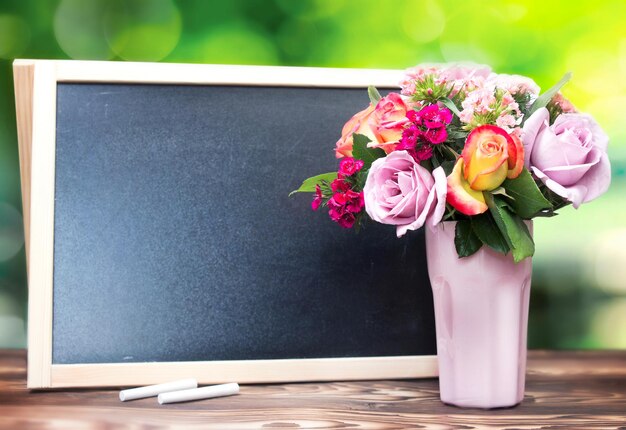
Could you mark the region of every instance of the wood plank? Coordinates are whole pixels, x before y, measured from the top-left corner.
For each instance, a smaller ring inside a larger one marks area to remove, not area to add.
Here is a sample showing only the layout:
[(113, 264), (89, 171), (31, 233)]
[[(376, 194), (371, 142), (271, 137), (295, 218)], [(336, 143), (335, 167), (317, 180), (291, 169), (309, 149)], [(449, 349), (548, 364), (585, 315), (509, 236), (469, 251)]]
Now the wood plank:
[(556, 352), (530, 351), (529, 358), (526, 396), (522, 404), (514, 408), (491, 410), (462, 409), (442, 404), (438, 398), (438, 384), (436, 379), (421, 380), (373, 381), (262, 385), (243, 385), (239, 396), (178, 404), (159, 406), (154, 398), (123, 403), (119, 401), (116, 390), (68, 390), (48, 392), (29, 392), (25, 385), (25, 351), (0, 351), (0, 428), (120, 428), (241, 429), (264, 428), (369, 429), (429, 428), (448, 429), (622, 429), (626, 428), (626, 351), (600, 352)]
[(24, 228), (25, 247), (27, 268), (28, 268), (28, 259), (30, 228), (30, 185), (31, 165), (32, 143), (32, 104), (34, 69), (34, 63), (26, 61), (16, 61), (13, 66), (14, 76), (14, 87), (16, 98), (16, 115), (19, 159), (20, 165), (20, 172)]
[(52, 359), (52, 327), (54, 214), (55, 152), (56, 122), (56, 81), (54, 65), (50, 62), (42, 61), (35, 64), (33, 68), (31, 164), (30, 175), (30, 212), (27, 221), (29, 230), (28, 247), (29, 270), (28, 274), (29, 288), (28, 324), (29, 364), (28, 384), (32, 387), (50, 387), (50, 370)]
[(264, 382), (268, 383), (279, 382), (350, 380), (431, 377), (438, 374), (436, 356), (393, 356), (391, 357), (368, 357), (305, 359), (252, 360), (181, 362), (128, 363), (52, 365), (51, 372), (50, 387), (99, 387), (128, 385), (129, 380), (134, 380), (136, 385), (147, 385), (161, 383), (165, 374), (172, 380), (192, 377), (205, 384), (226, 383), (236, 381), (241, 383)]
[(285, 86), (326, 87), (365, 87), (371, 85), (388, 88), (396, 88), (403, 74), (403, 70), (391, 69), (365, 69), (265, 66), (252, 66), (132, 62), (80, 61), (71, 60), (54, 60), (54, 64), (59, 82), (75, 82), (142, 83), (158, 84), (169, 83), (195, 85), (193, 84)]

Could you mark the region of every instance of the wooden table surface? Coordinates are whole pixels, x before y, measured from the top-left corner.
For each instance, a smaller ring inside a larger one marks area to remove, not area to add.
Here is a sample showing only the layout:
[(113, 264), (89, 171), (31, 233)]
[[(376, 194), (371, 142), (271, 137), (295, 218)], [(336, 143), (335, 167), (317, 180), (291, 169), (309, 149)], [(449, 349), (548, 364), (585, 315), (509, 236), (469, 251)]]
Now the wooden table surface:
[(258, 385), (242, 386), (239, 396), (160, 406), (154, 398), (121, 403), (116, 390), (68, 390), (49, 392), (41, 391), (31, 392), (25, 388), (25, 350), (0, 350), (0, 429), (152, 429), (170, 428), (191, 429), (394, 429), (417, 428), (448, 429), (626, 429), (626, 351), (600, 352), (556, 352), (530, 351), (526, 395), (522, 404), (514, 408), (493, 410), (464, 409), (443, 405), (438, 398), (437, 379)]

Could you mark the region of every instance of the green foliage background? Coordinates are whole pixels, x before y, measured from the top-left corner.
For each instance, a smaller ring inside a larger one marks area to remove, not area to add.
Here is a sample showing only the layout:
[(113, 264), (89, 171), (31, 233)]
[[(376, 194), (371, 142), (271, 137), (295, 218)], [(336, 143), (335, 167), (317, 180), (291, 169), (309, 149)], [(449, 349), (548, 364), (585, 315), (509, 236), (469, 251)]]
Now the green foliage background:
[(21, 219), (21, 205), (11, 63), (14, 58), (44, 58), (351, 67), (404, 68), (420, 63), (464, 60), (489, 63), (496, 71), (529, 75), (546, 89), (570, 69), (575, 76), (563, 91), (580, 110), (592, 113), (611, 136), (610, 154), (613, 168), (613, 184), (606, 195), (576, 211), (568, 207), (558, 218), (535, 221), (537, 249), (534, 266), (529, 345), (544, 348), (626, 348), (626, 340), (626, 148), (626, 130), (623, 120), (626, 97), (626, 1), (587, 2), (528, 0), (477, 1), (427, 0), (231, 0), (225, 1), (191, 0), (3, 0), (0, 4), (0, 347), (21, 347), (25, 346), (26, 282)]

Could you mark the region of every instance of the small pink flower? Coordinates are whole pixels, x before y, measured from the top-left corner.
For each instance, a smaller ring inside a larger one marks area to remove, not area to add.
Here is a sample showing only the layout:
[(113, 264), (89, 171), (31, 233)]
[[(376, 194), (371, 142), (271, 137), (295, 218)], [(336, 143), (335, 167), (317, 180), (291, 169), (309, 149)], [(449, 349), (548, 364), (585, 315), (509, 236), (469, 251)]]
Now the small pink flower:
[(433, 149), (432, 146), (443, 142), (447, 139), (448, 135), (446, 127), (452, 120), (452, 114), (450, 110), (445, 107), (441, 108), (437, 105), (429, 105), (418, 111), (410, 110), (406, 115), (411, 124), (404, 131), (400, 143), (396, 146), (396, 150), (405, 150), (418, 162), (431, 158)]
[(504, 90), (513, 95), (518, 94), (523, 94), (528, 93), (535, 97), (539, 94), (540, 90), (539, 86), (530, 78), (518, 75), (498, 74), (492, 74), (487, 80), (487, 84), (493, 87), (497, 87)]
[(465, 89), (469, 83), (476, 81), (482, 81), (490, 76), (491, 69), (487, 66), (469, 63), (458, 63), (454, 64), (440, 64), (420, 65), (406, 70), (406, 74), (400, 84), (402, 94), (408, 96), (413, 95), (415, 91), (415, 82), (423, 80), (427, 75), (435, 75), (435, 83), (439, 85), (443, 84), (447, 84), (451, 86), (452, 90), (451, 96), (457, 94), (461, 89)]
[(315, 196), (311, 204), (311, 206), (312, 210), (317, 211), (319, 208), (322, 202), (322, 193), (320, 188), (319, 185), (316, 185)]
[(421, 124), (421, 119), (419, 115), (418, 116), (418, 111), (414, 110), (411, 110), (407, 112), (406, 116), (408, 120), (414, 124), (422, 125)]
[(358, 213), (362, 210), (364, 206), (363, 193), (361, 192), (356, 192), (352, 190), (348, 190), (345, 194), (347, 199), (346, 210), (352, 213)]
[(429, 143), (434, 145), (442, 143), (446, 140), (448, 135), (445, 127), (436, 128), (428, 129), (423, 133), (423, 138)]
[(502, 115), (496, 119), (496, 125), (501, 128), (505, 129), (505, 130), (514, 128), (517, 124), (516, 118), (513, 115), (509, 114), (504, 114), (506, 115)]
[(518, 108), (517, 104), (514, 99), (511, 93), (507, 92), (502, 96), (501, 101), (501, 103), (505, 106), (509, 106), (514, 104), (516, 105), (516, 109)]
[(364, 162), (361, 160), (356, 160), (352, 157), (345, 157), (340, 160), (339, 166), (339, 177), (348, 177), (353, 175), (362, 169)]
[(401, 81), (399, 85), (402, 89), (401, 94), (404, 95), (409, 96), (416, 92), (416, 87), (415, 80), (412, 80), (406, 79), (402, 81)]
[(432, 156), (433, 149), (432, 145), (424, 144), (425, 145), (420, 145), (414, 152), (412, 155), (414, 159), (418, 162), (424, 161), (430, 159)]
[(329, 211), (329, 215), (333, 221), (337, 222), (341, 227), (346, 228), (350, 228), (354, 225), (356, 218), (353, 213), (347, 212), (340, 209), (332, 208)]
[(424, 133), (414, 124), (405, 130), (402, 140), (397, 146), (396, 150), (404, 150), (418, 162), (429, 159), (432, 155), (432, 145), (424, 140)]
[(347, 182), (342, 178), (337, 178), (331, 182), (331, 187), (332, 191), (336, 193), (340, 192), (344, 192), (350, 189), (350, 184)]
[(562, 93), (559, 92), (552, 98), (551, 103), (553, 103), (559, 107), (563, 113), (575, 113), (578, 111), (575, 107), (568, 99), (564, 97)]
[(460, 113), (459, 117), (462, 122), (469, 125), (470, 129), (483, 125), (488, 124), (496, 125), (509, 133), (511, 133), (521, 120), (521, 114), (519, 106), (510, 92), (501, 89), (497, 90), (493, 85), (486, 82), (484, 86), (476, 89), (468, 93), (462, 104), (463, 109)]
[(460, 112), (459, 119), (464, 123), (471, 123), (474, 117), (474, 111), (473, 106), (468, 104), (468, 105), (463, 107), (465, 108)]
[(363, 210), (364, 204), (363, 193), (359, 193), (352, 190), (346, 190), (348, 191), (335, 193), (328, 203), (329, 209), (329, 214), (330, 218), (344, 228), (349, 228), (353, 226), (356, 220), (356, 215)]
[(418, 126), (413, 124), (405, 129), (403, 133), (402, 138), (400, 142), (395, 149), (399, 150), (414, 150), (419, 140), (421, 139), (422, 133)]
[(417, 116), (420, 121), (419, 125), (424, 125), (425, 127), (430, 129), (437, 128), (442, 128), (449, 124), (452, 119), (452, 114), (450, 110), (446, 108), (440, 108), (436, 105), (429, 105), (417, 112)]

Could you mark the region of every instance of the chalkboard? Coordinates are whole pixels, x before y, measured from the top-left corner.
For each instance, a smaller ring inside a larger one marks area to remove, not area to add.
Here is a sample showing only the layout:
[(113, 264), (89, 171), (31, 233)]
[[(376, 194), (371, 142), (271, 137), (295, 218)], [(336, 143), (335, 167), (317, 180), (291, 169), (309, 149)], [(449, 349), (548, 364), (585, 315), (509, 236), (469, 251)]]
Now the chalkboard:
[(436, 354), (432, 296), (427, 273), (423, 232), (418, 231), (396, 239), (394, 227), (370, 223), (359, 233), (339, 227), (324, 213), (310, 210), (311, 194), (288, 195), (306, 177), (337, 169), (333, 147), (346, 120), (369, 103), (365, 88), (258, 85), (203, 85), (109, 82), (59, 82), (55, 82), (56, 97), (52, 274), (51, 361), (53, 371), (73, 365), (128, 363), (156, 363), (429, 356)]

